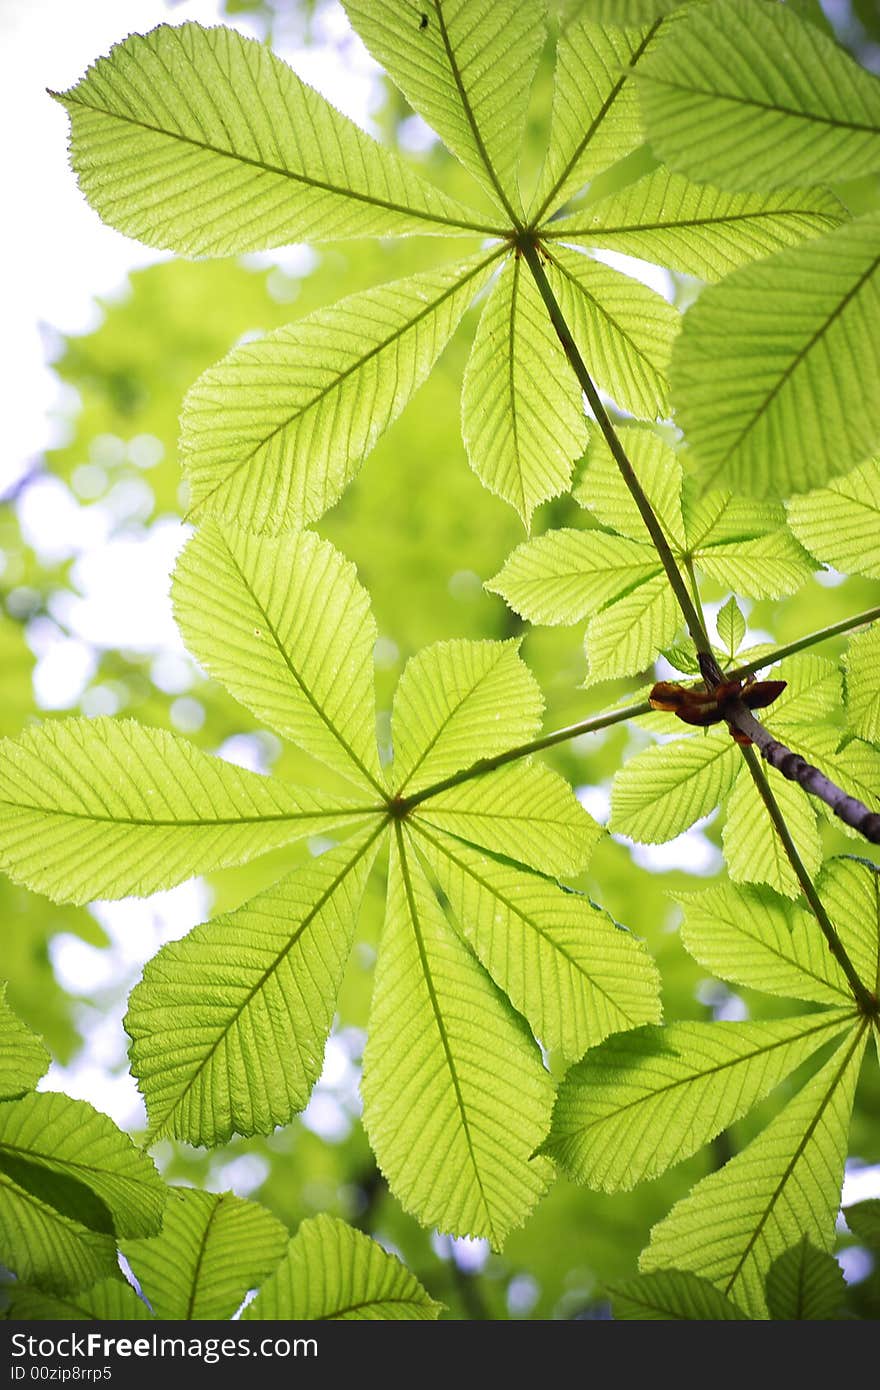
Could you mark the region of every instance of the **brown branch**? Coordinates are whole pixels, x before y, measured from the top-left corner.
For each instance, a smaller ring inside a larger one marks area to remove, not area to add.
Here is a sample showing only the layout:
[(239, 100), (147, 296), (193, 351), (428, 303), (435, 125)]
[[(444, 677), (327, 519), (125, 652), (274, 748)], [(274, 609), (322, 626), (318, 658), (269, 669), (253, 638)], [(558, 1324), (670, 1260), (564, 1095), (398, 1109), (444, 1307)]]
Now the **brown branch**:
[(837, 817), (875, 844), (880, 844), (880, 814), (873, 812), (861, 801), (847, 793), (817, 768), (771, 735), (740, 699), (725, 705), (725, 716), (730, 726), (749, 739), (759, 750), (763, 758), (789, 780), (798, 784), (806, 791), (826, 803)]

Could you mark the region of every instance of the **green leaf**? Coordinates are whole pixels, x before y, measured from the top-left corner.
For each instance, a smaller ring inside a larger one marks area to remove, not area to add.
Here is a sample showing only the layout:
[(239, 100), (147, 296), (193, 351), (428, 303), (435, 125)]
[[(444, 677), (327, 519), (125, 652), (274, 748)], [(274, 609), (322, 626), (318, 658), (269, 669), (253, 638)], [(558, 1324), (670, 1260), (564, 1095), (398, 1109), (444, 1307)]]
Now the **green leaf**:
[(261, 1205), (241, 1199), (228, 1192), (219, 1195), (192, 1189), (170, 1188), (162, 1231), (153, 1239), (122, 1242), (124, 1252), (157, 1318), (164, 1320), (218, 1320), (232, 1317), (250, 1289), (267, 1279), (285, 1253), (288, 1235), (284, 1225)]
[(554, 1088), (528, 1029), (445, 919), (423, 871), (404, 847), (399, 822), (390, 867), (387, 910), (380, 950), (363, 1067), (364, 1124), (379, 1165), (394, 1195), (422, 1224), (458, 1235), (484, 1236), (499, 1249), (508, 1231), (522, 1223), (545, 1190), (551, 1170), (544, 1159), (531, 1159), (549, 1124)]
[(518, 614), (534, 623), (570, 624), (598, 611), (634, 590), (638, 592), (661, 571), (661, 564), (654, 549), (647, 542), (609, 535), (599, 531), (580, 531), (564, 528), (523, 543), (514, 550), (499, 573), (485, 585), (488, 589), (501, 595)]
[(57, 900), (83, 903), (95, 898), (145, 895), (227, 864), (241, 863), (278, 846), (364, 817), (345, 800), (290, 787), (207, 756), (179, 737), (129, 721), (102, 718), (57, 721), (29, 729), (17, 740), (0, 743), (0, 863), (11, 878)]
[(768, 193), (729, 193), (702, 183), (694, 184), (681, 175), (660, 167), (632, 184), (596, 202), (587, 209), (553, 224), (546, 234), (639, 257), (709, 281), (720, 279), (738, 266), (832, 229), (847, 216), (842, 204), (826, 189), (784, 189)]
[(543, 873), (562, 876), (584, 872), (603, 831), (577, 799), (568, 783), (542, 764), (521, 761), (434, 795), (416, 808), (413, 817), (422, 823), (477, 844), (490, 852), (522, 862)]
[(392, 717), (394, 753), (393, 780), (398, 792), (412, 795), (483, 758), (492, 756), (533, 738), (540, 728), (544, 700), (534, 677), (518, 655), (519, 641), (500, 642), (455, 640), (430, 645), (408, 661), (395, 692)]
[(827, 487), (791, 499), (788, 504), (788, 523), (801, 542), (817, 559), (848, 573), (880, 579), (880, 556), (876, 541), (877, 530), (880, 525), (880, 460), (875, 459), (860, 466), (847, 476), (833, 479)]
[(880, 170), (880, 83), (815, 26), (804, 22), (785, 7), (756, 0), (716, 0), (712, 4), (694, 7), (641, 65), (639, 75), (644, 117), (651, 145), (665, 163), (700, 182), (712, 182), (734, 190), (802, 186), (852, 179)]
[(298, 1321), (339, 1320), (432, 1320), (437, 1318), (443, 1306), (432, 1300), (413, 1274), (395, 1257), (363, 1233), (324, 1213), (303, 1221), (277, 1268), (242, 1314), (242, 1321), (269, 1319)]
[(880, 627), (876, 626), (851, 639), (844, 661), (846, 676), (846, 709), (848, 725), (858, 736), (872, 743), (880, 743)]
[[(812, 576), (815, 567), (808, 556), (786, 527), (781, 506), (771, 508), (777, 514), (772, 519), (768, 514), (771, 509), (767, 504), (756, 503), (754, 512), (736, 539), (724, 540), (719, 538), (727, 529), (720, 526), (715, 534), (710, 534), (701, 546), (693, 551), (693, 561), (705, 576), (724, 586), (735, 588), (741, 595), (754, 598), (776, 598), (796, 592)], [(739, 511), (741, 507), (731, 505), (730, 511)]]
[(784, 731), (780, 736), (787, 737), (790, 731), (805, 724), (815, 727), (819, 721), (835, 713), (841, 702), (839, 671), (836, 664), (811, 652), (802, 652), (786, 660), (784, 671), (787, 681), (787, 687), (773, 703), (767, 717), (772, 726)]
[(612, 813), (609, 829), (642, 843), (660, 843), (674, 838), (717, 807), (733, 786), (742, 766), (739, 751), (726, 728), (650, 747), (628, 759), (615, 776), (612, 791)]
[[(791, 899), (800, 895), (800, 885), (780, 838), (748, 770), (742, 769), (728, 803), (722, 838), (724, 853), (731, 879), (738, 883), (765, 883)], [(764, 771), (806, 870), (811, 875), (816, 873), (822, 862), (821, 842), (812, 801), (800, 786), (786, 779), (773, 768), (766, 766)]]
[(780, 252), (762, 262), (740, 268), (716, 286), (709, 287), (687, 313), (672, 363), (673, 397), (696, 464), (705, 482), (721, 481), (735, 490), (759, 496), (805, 491), (862, 461), (880, 438), (880, 348), (874, 328), (880, 307), (880, 213), (872, 213), (841, 227), (829, 235)]
[(843, 1215), (850, 1230), (864, 1245), (873, 1250), (880, 1250), (880, 1198), (871, 1198), (843, 1208)]
[(746, 630), (745, 619), (734, 597), (732, 595), (719, 611), (716, 619), (716, 623), (719, 639), (726, 647), (732, 661), (744, 640)]
[(630, 25), (645, 22), (668, 14), (675, 9), (687, 4), (689, 0), (575, 0), (576, 5), (584, 14), (597, 23), (613, 25)]
[(840, 856), (826, 862), (817, 884), (817, 889), (860, 978), (870, 993), (880, 992), (880, 868), (862, 859)]
[(192, 515), (214, 514), (242, 522), (255, 530), (295, 529), (322, 515), (340, 496), (384, 431), (397, 417), (428, 375), (500, 253), (494, 250), (462, 262), (362, 291), (235, 349), (198, 379), (185, 398), (181, 419), (180, 455), (190, 488)]
[(668, 414), (668, 371), (674, 342), (682, 320), (675, 308), (649, 287), (578, 251), (554, 245), (547, 273), (569, 327), (597, 386), (611, 395), (618, 404), (637, 416), (652, 419)]
[(118, 1274), (115, 1236), (104, 1232), (91, 1230), (54, 1207), (36, 1193), (19, 1184), (0, 1167), (0, 1244), (3, 1250), (3, 1261), (23, 1283), (35, 1283), (48, 1293), (64, 1293), (84, 1288), (106, 1277)]
[(718, 1171), (701, 1180), (652, 1232), (651, 1241), (640, 1261), (643, 1270), (671, 1267), (691, 1271), (711, 1281), (753, 1318), (767, 1317), (764, 1280), (775, 1259), (805, 1235), (822, 1251), (832, 1246), (845, 1160), (852, 1102), (868, 1029), (861, 1022), (833, 1056), (756, 1140)]
[(763, 888), (736, 887), (724, 882), (704, 891), (680, 897), (685, 914), (681, 940), (692, 956), (712, 974), (730, 982), (770, 993), (812, 1002), (837, 1005), (851, 1000), (850, 988), (839, 965), (829, 951), (811, 913)]
[[(24, 1188), (31, 1176), (43, 1175), (61, 1179), (59, 1184), (46, 1186), (64, 1199), (64, 1185), (68, 1181), (96, 1196), (110, 1219), (109, 1231), (125, 1236), (153, 1235), (161, 1226), (166, 1189), (159, 1179), (151, 1159), (141, 1151), (108, 1118), (88, 1104), (57, 1092), (32, 1093), (18, 1100), (0, 1103), (0, 1171), (6, 1172)], [(73, 1210), (64, 1213), (76, 1219), (85, 1219), (85, 1212)]]
[[(637, 93), (628, 79), (654, 43), (659, 25), (642, 30), (599, 27), (592, 15), (577, 14), (564, 27), (558, 39), (550, 142), (530, 221), (537, 222), (548, 212), (564, 204), (594, 175), (625, 156), (642, 142), (643, 136)], [(641, 23), (640, 20), (610, 20), (610, 24)]]
[[(682, 484), (681, 464), (675, 452), (659, 434), (645, 427), (624, 425), (616, 427), (616, 432), (642, 487), (670, 540), (676, 546), (685, 546), (685, 533), (681, 498)], [(631, 539), (644, 543), (649, 539), (647, 527), (605, 439), (599, 428), (591, 428), (586, 468), (573, 494), (578, 503), (590, 510), (600, 523)]]
[(357, 580), (355, 568), (330, 544), (310, 532), (287, 534), (277, 540), (253, 535), (230, 524), (222, 527), (209, 520), (197, 532), (178, 559), (172, 589), (175, 614), (186, 644), (202, 665), (263, 722), (364, 789), (381, 792), (382, 778), (376, 743), (373, 655), (377, 632), (368, 596)]
[(346, 11), (371, 54), (381, 64), (417, 113), (421, 114), (510, 217), (521, 210), (516, 172), (524, 136), (531, 84), (546, 37), (544, 0), (344, 0)]
[(291, 874), (235, 911), (197, 927), (181, 941), (169, 943), (147, 965), (142, 982), (132, 992), (125, 1026), (132, 1039), (131, 1066), (146, 1099), (153, 1137), (167, 1133), (193, 1144), (217, 1145), (234, 1134), (269, 1133), (305, 1106), (319, 1073), (366, 880), (375, 855), (378, 824)]
[(589, 665), (589, 673), (586, 684), (637, 673), (645, 669), (675, 636), (680, 622), (679, 610), (665, 573), (660, 573), (592, 618), (587, 629), (585, 644)]
[(686, 1022), (616, 1034), (590, 1053), (567, 1073), (558, 1092), (550, 1133), (541, 1150), (555, 1161), (577, 1182), (608, 1191), (628, 1190), (688, 1157), (746, 1113), (794, 1069), (853, 1023), (853, 1012), (841, 1010), (772, 1022)]
[(0, 984), (0, 1101), (13, 1099), (33, 1089), (50, 1064), (50, 1055), (41, 1040), (24, 1025), (6, 1002), (7, 983), (3, 980)]
[(707, 1281), (691, 1273), (673, 1270), (662, 1270), (609, 1287), (613, 1302), (615, 1318), (621, 1320), (742, 1320), (747, 1316)]
[(30, 1321), (81, 1320), (107, 1320), (111, 1321), (152, 1320), (151, 1311), (128, 1283), (119, 1278), (117, 1274), (75, 1294), (50, 1294), (42, 1289), (16, 1282), (5, 1289), (10, 1300), (10, 1312), (6, 1315), (13, 1319)]
[(478, 850), (444, 836), (434, 837), (416, 820), (413, 827), (422, 830), (416, 842), (449, 901), (457, 923), (483, 963), (546, 1046), (557, 1048), (571, 1060), (613, 1032), (660, 1020), (659, 981), (653, 961), (642, 944), (584, 896), (563, 891), (554, 884), (514, 865), (499, 863)]
[(846, 1288), (842, 1269), (830, 1253), (817, 1250), (806, 1237), (778, 1257), (768, 1271), (766, 1279), (766, 1294), (769, 1317), (775, 1320), (826, 1320), (838, 1317), (844, 1301)]
[(471, 465), (485, 486), (516, 508), (527, 528), (536, 505), (568, 489), (574, 460), (584, 451), (587, 428), (579, 390), (533, 280), (517, 257), (505, 266), (483, 310), (465, 373), (462, 394), (462, 431)]
[(78, 84), (58, 97), (71, 117), (71, 158), (83, 193), (105, 221), (126, 234), (151, 245), (191, 256), (227, 255), (306, 240), (487, 230), (482, 219), (429, 185), (391, 152), (382, 148), (305, 83), (265, 45), (226, 28), (187, 23), (177, 27), (162, 25), (145, 35), (133, 34), (96, 62)]

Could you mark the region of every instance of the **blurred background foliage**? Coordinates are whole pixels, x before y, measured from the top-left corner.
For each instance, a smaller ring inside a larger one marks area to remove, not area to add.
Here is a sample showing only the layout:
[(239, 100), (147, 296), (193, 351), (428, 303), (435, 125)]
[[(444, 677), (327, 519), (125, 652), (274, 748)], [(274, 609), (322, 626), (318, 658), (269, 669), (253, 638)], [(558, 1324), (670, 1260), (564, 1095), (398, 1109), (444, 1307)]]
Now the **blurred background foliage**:
[[(91, 633), (82, 616), (91, 535), (104, 546), (145, 544), (164, 530), (177, 542), (186, 505), (176, 453), (177, 418), (183, 395), (196, 376), (245, 336), (260, 334), (358, 289), (432, 264), (451, 250), (427, 238), (201, 263), (165, 261), (134, 272), (121, 295), (100, 304), (101, 323), (88, 335), (58, 339), (53, 367), (67, 389), (62, 443), (37, 461), (0, 505), (0, 734), (17, 733), (32, 717), (116, 713), (186, 734), (202, 746), (294, 780), (327, 783), (327, 773), (262, 729), (183, 653), (143, 643), (135, 618), (124, 641)], [(236, 1189), (265, 1203), (292, 1228), (305, 1216), (325, 1210), (345, 1217), (398, 1251), (451, 1317), (604, 1317), (606, 1282), (632, 1273), (650, 1228), (694, 1180), (738, 1149), (779, 1105), (779, 1094), (701, 1154), (632, 1193), (610, 1197), (558, 1182), (525, 1228), (511, 1237), (502, 1255), (425, 1232), (388, 1196), (358, 1120), (357, 1080), (382, 901), (381, 874), (375, 874), (367, 896), (358, 948), (352, 957), (323, 1077), (305, 1116), (265, 1139), (240, 1140), (211, 1153), (162, 1141), (155, 1154), (169, 1181)], [(376, 653), (381, 738), (387, 742), (391, 695), (406, 659), (426, 643), (451, 637), (500, 638), (522, 631), (503, 603), (482, 588), (523, 534), (513, 511), (485, 492), (468, 468), (459, 427), (459, 391), (475, 314), (473, 310), (428, 382), (368, 460), (359, 478), (318, 529), (353, 559), (373, 599), (380, 635)], [(85, 1075), (126, 1078), (123, 1001), (159, 940), (142, 911), (114, 930), (132, 932), (131, 945), (109, 969), (103, 963), (115, 939), (94, 911), (56, 906), (0, 878), (3, 960), (11, 1004), (64, 1063), (89, 1061)], [(653, 855), (606, 837), (580, 886), (648, 942), (661, 967), (667, 1018), (777, 1016), (784, 1005), (710, 981), (678, 944), (675, 892), (721, 872), (718, 821)], [(580, 690), (586, 669), (580, 628), (524, 631), (523, 653), (546, 693), (548, 729), (583, 718), (631, 694), (652, 677)], [(751, 632), (783, 642), (878, 602), (876, 583), (825, 575), (788, 600), (753, 604), (747, 615)], [(614, 770), (648, 739), (643, 729), (621, 726), (556, 748), (547, 758), (580, 790), (591, 810), (603, 807)], [(387, 87), (376, 119), (382, 131), (449, 192), (473, 201), (471, 181), (421, 130), (397, 94)], [(194, 916), (163, 930), (177, 936), (208, 910), (228, 910), (309, 854), (304, 846), (213, 876)], [(268, 39), (307, 43), (322, 0), (226, 0), (227, 15), (247, 14)], [(81, 688), (65, 703), (42, 682), (40, 709), (31, 683), (35, 660), (70, 642), (85, 650)], [(880, 13), (872, 0), (825, 6), (841, 37), (871, 65), (880, 50)], [(880, 1163), (878, 1072), (866, 1068), (856, 1107), (852, 1152), (864, 1163)], [(29, 516), (48, 501), (69, 517), (69, 546), (36, 548)], [(530, 132), (529, 163), (539, 165), (541, 116), (550, 99), (549, 61), (538, 83)], [(591, 522), (568, 499), (545, 505), (532, 527)], [(80, 942), (76, 989), (57, 967), (57, 942)], [(853, 842), (826, 823), (828, 852), (852, 852)], [(877, 1301), (877, 1275), (864, 1280), (863, 1302)], [(703, 592), (711, 603), (727, 596), (710, 585)], [(132, 615), (145, 595), (132, 592)]]

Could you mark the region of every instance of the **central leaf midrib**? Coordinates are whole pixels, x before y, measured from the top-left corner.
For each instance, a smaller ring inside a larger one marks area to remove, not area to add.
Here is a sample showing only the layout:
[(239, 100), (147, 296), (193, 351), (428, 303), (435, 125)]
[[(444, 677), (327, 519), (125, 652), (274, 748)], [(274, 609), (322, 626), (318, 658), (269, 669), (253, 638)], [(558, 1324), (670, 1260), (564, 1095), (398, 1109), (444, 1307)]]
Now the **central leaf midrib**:
[(212, 819), (172, 819), (150, 820), (134, 817), (127, 818), (71, 811), (60, 808), (48, 807), (8, 801), (0, 797), (0, 805), (10, 806), (15, 810), (36, 812), (43, 816), (59, 817), (91, 823), (138, 827), (148, 829), (181, 828), (190, 829), (267, 824), (291, 821), (298, 821), (330, 816), (336, 817), (361, 816), (375, 813), (378, 807), (348, 808), (280, 813), (253, 816), (223, 817)]
[(649, 74), (649, 80), (660, 86), (686, 93), (690, 96), (728, 102), (811, 122), (837, 129), (850, 130), (875, 135), (880, 134), (880, 125), (842, 120), (838, 118), (783, 106), (751, 97), (704, 89), (674, 81), (668, 78)]
[[(337, 185), (221, 147), (179, 132), (171, 131), (147, 121), (100, 106), (69, 94), (61, 94), (59, 98), (64, 105), (76, 105), (102, 116), (191, 146), (254, 168), (260, 171), (297, 182), (312, 188), (392, 211), (421, 220), (463, 229), (485, 236), (505, 236), (508, 230), (420, 210), (366, 193), (360, 193), (343, 185)], [(427, 185), (433, 193), (445, 196), (439, 190)]]
[(490, 1231), (495, 1236), (493, 1215), (483, 1187), (482, 1176), (470, 1130), (470, 1126), (455, 1062), (435, 988), (420, 923), (407, 860), (401, 824), (397, 820), (395, 827), (397, 845), (407, 902), (423, 975), (452, 1084), (473, 1171)]
[(777, 209), (693, 218), (677, 218), (671, 221), (649, 222), (603, 226), (594, 224), (583, 228), (560, 227), (541, 229), (542, 238), (555, 238), (565, 241), (568, 237), (586, 239), (597, 235), (603, 237), (642, 232), (666, 231), (705, 226), (722, 226), (738, 222), (794, 216), (813, 218), (834, 226), (841, 225), (841, 220), (830, 213), (822, 213), (802, 208), (784, 208)]
[(450, 40), (442, 7), (442, 0), (432, 0), (437, 17), (440, 34), (465, 117), (469, 126), (479, 155), (488, 173), (491, 184), (498, 196), (504, 210), (515, 226), (519, 226), (519, 221), (505, 192), (488, 153), (464, 84)]
[(202, 1234), (193, 1268), (185, 1316), (185, 1320), (192, 1320), (198, 1289), (198, 1281), (207, 1246), (211, 1228), (223, 1202), (222, 1194), (217, 1202), (212, 1205)]
[(742, 1054), (679, 1078), (613, 1109), (576, 1129), (566, 1132), (565, 1137), (575, 1137), (604, 1126), (628, 1111), (650, 1103), (657, 1098), (667, 1095), (682, 1087), (696, 1084), (741, 1064), (747, 1064), (762, 1056), (767, 1056), (781, 1048), (791, 1046), (815, 1034), (837, 1028), (842, 1034), (849, 1019), (825, 1020), (797, 1034), (762, 1046), (758, 1046), (751, 1052)]
[(716, 475), (725, 466), (744, 440), (756, 427), (780, 392), (816, 345), (830, 329), (867, 282), (880, 266), (880, 255), (878, 255), (796, 354), (752, 416), (729, 445), (715, 470)]
[(652, 39), (665, 20), (661, 15), (652, 25), (627, 64), (628, 69), (615, 84), (561, 172), (544, 198), (532, 221), (537, 222), (543, 217), (593, 138), (605, 119), (632, 71), (643, 56)]

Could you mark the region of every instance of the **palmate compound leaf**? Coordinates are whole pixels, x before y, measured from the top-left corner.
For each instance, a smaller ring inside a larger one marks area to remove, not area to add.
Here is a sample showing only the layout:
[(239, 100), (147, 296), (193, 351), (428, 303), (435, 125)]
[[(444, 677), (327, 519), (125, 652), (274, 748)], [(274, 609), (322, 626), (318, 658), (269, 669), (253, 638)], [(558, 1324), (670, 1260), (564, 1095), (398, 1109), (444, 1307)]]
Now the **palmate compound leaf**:
[(661, 167), (626, 187), (561, 220), (555, 221), (542, 233), (545, 237), (583, 243), (657, 262), (680, 272), (714, 282), (743, 264), (832, 229), (847, 217), (844, 207), (827, 189), (785, 189), (767, 193), (732, 193), (697, 183)]
[(498, 1249), (509, 1230), (519, 1225), (546, 1189), (551, 1170), (545, 1159), (532, 1157), (549, 1124), (554, 1089), (537, 1047), (522, 1018), (493, 984), (445, 916), (398, 822), (392, 848), (387, 907), (365, 1048), (363, 1078), (364, 1124), (379, 1165), (399, 1201), (425, 1225), (436, 1225), (440, 1230), (485, 1237)]
[(496, 248), (468, 260), (354, 294), (253, 342), (235, 347), (227, 357), (204, 372), (187, 394), (182, 412), (180, 444), (183, 467), (190, 486), (190, 511), (197, 517), (214, 514), (269, 532), (300, 527), (323, 514), (341, 495), (384, 430), (395, 420), (430, 371), (501, 252)]
[(568, 1072), (559, 1089), (550, 1132), (541, 1149), (575, 1181), (608, 1191), (628, 1190), (686, 1158), (739, 1119), (811, 1055), (852, 1026), (855, 1010), (842, 1008), (774, 1022), (682, 1022), (662, 1028), (648, 1027), (610, 1037)]
[[(812, 574), (814, 566), (802, 546), (789, 532), (781, 503), (738, 498), (725, 488), (698, 492), (690, 482), (683, 482), (681, 463), (675, 451), (659, 434), (648, 428), (623, 425), (617, 433), (663, 526), (677, 561), (690, 562), (706, 576), (744, 596), (756, 598), (776, 597), (795, 592)], [(575, 491), (576, 500), (595, 515), (600, 523), (646, 544), (648, 531), (603, 437), (597, 428), (591, 430), (586, 467)]]
[(767, 260), (743, 267), (703, 293), (687, 314), (674, 350), (671, 377), (677, 415), (704, 483), (721, 480), (738, 491), (758, 496), (783, 496), (817, 487), (860, 462), (876, 447), (880, 433), (880, 348), (874, 328), (880, 306), (880, 213), (870, 213), (810, 242), (778, 252)]
[(84, 904), (93, 898), (148, 894), (227, 864), (241, 863), (280, 845), (362, 819), (364, 814), (344, 799), (293, 788), (206, 755), (181, 738), (127, 721), (100, 717), (46, 723), (0, 745), (0, 865), (12, 879), (58, 900)]
[(204, 667), (262, 721), (375, 797), (383, 786), (376, 742), (373, 655), (377, 631), (368, 596), (358, 582), (355, 568), (329, 543), (306, 531), (273, 540), (209, 520), (198, 530), (177, 561), (172, 590), (175, 616), (187, 646)]
[(34, 1088), (37, 1082), (47, 1069), (51, 1060), (48, 1052), (41, 1040), (27, 1028), (9, 1006), (6, 1000), (7, 983), (3, 980), (0, 984), (0, 1101), (11, 1100)]
[(639, 87), (649, 142), (663, 162), (700, 182), (713, 182), (730, 189), (767, 189), (859, 178), (880, 169), (880, 80), (862, 68), (815, 25), (801, 21), (788, 7), (756, 0), (713, 0), (712, 4), (695, 6), (657, 45), (639, 69)]
[[(558, 529), (520, 544), (486, 588), (501, 595), (513, 610), (534, 623), (573, 623), (588, 617), (585, 643), (590, 664), (589, 683), (641, 671), (674, 639), (680, 620), (677, 605), (643, 521), (602, 436), (593, 429), (588, 449), (586, 469), (574, 492), (577, 502), (590, 510), (605, 530)], [(699, 497), (683, 486), (681, 466), (675, 451), (657, 433), (646, 427), (620, 426), (617, 433), (662, 524), (676, 559), (693, 564), (713, 579), (749, 596), (765, 597), (794, 592), (813, 573), (814, 563), (787, 529), (781, 503), (747, 503), (720, 489)]]
[(242, 1321), (266, 1319), (299, 1321), (338, 1320), (432, 1320), (437, 1318), (443, 1306), (431, 1299), (419, 1282), (398, 1259), (365, 1234), (328, 1215), (324, 1214), (302, 1221), (283, 1258), (254, 1299), (242, 1313)]
[(788, 522), (798, 539), (815, 558), (846, 573), (880, 579), (880, 550), (876, 538), (880, 524), (880, 458), (862, 464), (846, 476), (833, 479), (828, 486), (791, 499), (788, 503)]
[(832, 1248), (855, 1088), (868, 1033), (867, 1021), (860, 1018), (851, 1028), (828, 1061), (774, 1119), (762, 1134), (718, 1171), (701, 1180), (654, 1230), (639, 1263), (644, 1271), (665, 1268), (689, 1270), (709, 1280), (755, 1319), (769, 1316), (764, 1282), (775, 1259), (805, 1236), (821, 1251)]
[(523, 140), (531, 85), (545, 40), (545, 0), (343, 0), (349, 18), (373, 57), (380, 63), (417, 113), (421, 115), (508, 215), (521, 214), (517, 169)]
[(142, 242), (190, 256), (227, 255), (305, 240), (490, 230), (482, 219), (426, 183), (392, 152), (381, 147), (307, 85), (265, 45), (227, 28), (206, 28), (190, 22), (177, 27), (162, 25), (145, 35), (132, 35), (96, 62), (78, 84), (58, 97), (72, 118), (71, 157), (83, 193), (106, 222)]
[(428, 807), (425, 815), (414, 816), (415, 843), (447, 898), (454, 920), (491, 975), (501, 986), (545, 1046), (559, 1049), (571, 1061), (611, 1033), (660, 1020), (659, 979), (653, 962), (642, 944), (584, 896), (562, 891), (552, 881), (495, 858), (448, 835), (430, 833), (425, 824), (431, 813)]
[(375, 823), (233, 911), (198, 927), (180, 941), (167, 944), (146, 967), (143, 980), (132, 992), (125, 1026), (132, 1040), (131, 1066), (146, 1099), (152, 1138), (166, 1133), (194, 1144), (217, 1145), (238, 1134), (269, 1133), (305, 1106), (322, 1066), (325, 1046), (354, 933), (360, 901), (383, 826), (377, 815)]
[(264, 1207), (227, 1192), (219, 1195), (198, 1190), (169, 1187), (161, 1233), (149, 1239), (122, 1241), (123, 1251), (156, 1317), (163, 1320), (214, 1320), (230, 1318), (240, 1306), (248, 1292), (269, 1277), (284, 1254), (288, 1240), (287, 1228)]
[(691, 1273), (673, 1270), (660, 1270), (610, 1287), (609, 1292), (613, 1301), (614, 1318), (620, 1320), (744, 1320), (747, 1316), (713, 1285)]
[(766, 1275), (766, 1293), (769, 1317), (775, 1320), (825, 1320), (837, 1318), (842, 1310), (846, 1288), (842, 1268), (830, 1253), (818, 1250), (805, 1237), (794, 1246), (776, 1258)]
[(851, 638), (844, 661), (845, 673), (846, 713), (848, 726), (856, 735), (870, 743), (880, 743), (880, 627), (875, 625), (862, 634)]
[(527, 528), (536, 505), (568, 489), (574, 460), (582, 453), (587, 435), (581, 395), (531, 275), (517, 256), (506, 264), (482, 312), (465, 373), (462, 396), (462, 431), (471, 466), (485, 486), (515, 507)]

